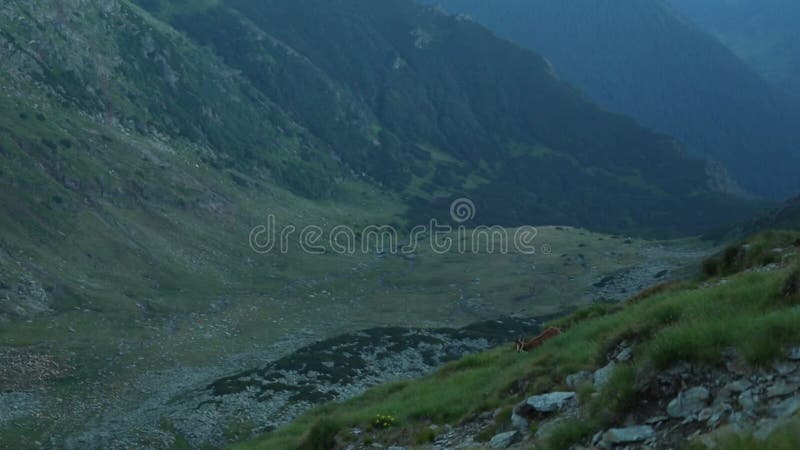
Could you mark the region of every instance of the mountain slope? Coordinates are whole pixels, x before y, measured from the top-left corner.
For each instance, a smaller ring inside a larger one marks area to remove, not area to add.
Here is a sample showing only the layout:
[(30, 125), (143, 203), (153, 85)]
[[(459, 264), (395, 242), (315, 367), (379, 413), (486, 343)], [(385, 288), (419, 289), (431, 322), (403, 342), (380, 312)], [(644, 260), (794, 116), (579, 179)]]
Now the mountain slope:
[[(162, 448), (180, 445), (175, 429), (206, 432), (196, 445), (226, 442), (247, 424), (234, 423), (242, 413), (194, 404), (171, 417), (210, 381), (260, 365), (312, 341), (364, 327), (391, 325), (458, 325), (521, 310), (529, 314), (566, 308), (563, 292), (578, 292), (570, 301), (586, 301), (597, 281), (659, 254), (640, 241), (596, 235), (575, 229), (553, 228), (547, 242), (565, 254), (536, 262), (522, 255), (415, 255), (407, 258), (372, 251), (308, 255), (297, 237), (284, 253), (257, 254), (248, 242), (252, 229), (272, 213), (281, 225), (362, 228), (369, 224), (392, 224), (401, 229), (447, 215), (451, 198), (469, 194), (478, 205), (478, 218), (485, 223), (520, 224), (562, 222), (636, 233), (686, 233), (747, 216), (755, 204), (717, 192), (703, 162), (685, 157), (674, 141), (588, 103), (551, 74), (543, 58), (492, 37), (485, 29), (403, 2), (265, 2), (274, 17), (250, 2), (143, 2), (156, 16), (125, 0), (10, 0), (0, 4), (0, 354), (0, 447), (22, 448), (36, 442), (52, 448)], [(352, 49), (366, 42), (375, 44), (356, 53)], [(649, 266), (638, 277), (652, 279)]]
[(542, 53), (553, 63), (558, 74), (583, 90), (602, 106), (632, 116), (644, 125), (680, 138), (692, 153), (721, 161), (745, 188), (760, 195), (783, 198), (795, 195), (800, 189), (798, 179), (789, 168), (798, 164), (800, 136), (793, 125), (799, 116), (797, 102), (791, 102), (761, 78), (718, 41), (675, 13), (660, 0), (624, 1), (571, 0), (555, 2), (544, 0), (431, 0), (427, 3), (442, 5), (449, 11), (468, 14), (501, 36)]
[(800, 387), (797, 383), (800, 352), (800, 278), (798, 233), (768, 233), (754, 237), (709, 260), (709, 264), (728, 264), (731, 270), (692, 281), (661, 284), (614, 305), (596, 304), (550, 324), (563, 332), (528, 353), (516, 353), (512, 341), (487, 352), (470, 355), (420, 379), (385, 384), (347, 402), (332, 402), (301, 417), (295, 422), (233, 448), (240, 449), (363, 449), (377, 446), (416, 448), (538, 448), (565, 450), (578, 446), (592, 448), (648, 448), (795, 449), (800, 443)]
[[(616, 229), (636, 222), (649, 229), (662, 227), (664, 216), (680, 222), (687, 229), (694, 229), (713, 216), (730, 214), (729, 206), (707, 206), (717, 201), (707, 187), (709, 179), (705, 165), (682, 155), (675, 142), (640, 128), (630, 120), (604, 112), (579, 97), (571, 87), (553, 77), (548, 64), (541, 57), (498, 40), (477, 25), (442, 15), (407, 1), (384, 2), (345, 1), (335, 2), (263, 2), (225, 1), (202, 13), (170, 14), (170, 23), (204, 45), (210, 45), (221, 59), (238, 70), (267, 95), (331, 146), (353, 170), (406, 195), (413, 222), (426, 221), (430, 216), (441, 217), (454, 194), (471, 197), (480, 208), (479, 222), (514, 226), (525, 222), (589, 224), (600, 229)], [(165, 8), (150, 7), (156, 15)]]
[(717, 37), (761, 75), (787, 92), (800, 98), (800, 32), (797, 25), (800, 20), (800, 4), (792, 0), (749, 0), (732, 2), (724, 0), (693, 1), (689, 0), (667, 0), (679, 11), (697, 23), (710, 33)]

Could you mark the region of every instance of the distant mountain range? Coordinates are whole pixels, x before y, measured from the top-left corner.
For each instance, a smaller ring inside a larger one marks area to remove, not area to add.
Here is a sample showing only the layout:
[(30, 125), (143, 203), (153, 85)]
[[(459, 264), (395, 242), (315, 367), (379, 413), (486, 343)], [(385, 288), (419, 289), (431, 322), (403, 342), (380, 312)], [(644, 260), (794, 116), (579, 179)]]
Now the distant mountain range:
[[(581, 89), (591, 98), (608, 109), (632, 116), (644, 125), (680, 138), (692, 153), (722, 162), (746, 189), (760, 195), (781, 199), (800, 193), (800, 180), (794, 168), (800, 163), (800, 132), (795, 125), (800, 119), (798, 104), (765, 80), (719, 41), (661, 0), (428, 0), (452, 12), (467, 14), (499, 35), (541, 53), (553, 63), (556, 73)], [(679, 1), (688, 10), (702, 12), (712, 8), (707, 4), (728, 5), (725, 1)], [(765, 28), (758, 18), (746, 21), (752, 30)], [(743, 5), (761, 2), (736, 2), (740, 16), (745, 17), (747, 9)], [(786, 8), (775, 8), (773, 17)], [(740, 34), (740, 42), (748, 39), (745, 34)], [(787, 54), (800, 55), (785, 48)]]
[(793, 0), (668, 0), (669, 4), (718, 38), (761, 75), (787, 92), (800, 98), (800, 16), (800, 2)]
[(535, 53), (525, 51), (496, 38), (479, 25), (414, 5), (408, 1), (271, 1), (259, 2), (224, 0), (211, 10), (177, 13), (160, 5), (142, 4), (199, 43), (213, 49), (220, 59), (237, 70), (256, 88), (333, 149), (346, 165), (381, 185), (400, 192), (409, 203), (414, 222), (444, 212), (453, 194), (469, 196), (481, 205), (481, 221), (506, 225), (525, 223), (568, 223), (613, 229), (635, 223), (637, 228), (657, 229), (677, 219), (685, 230), (703, 226), (710, 216), (723, 215), (728, 207), (700, 206), (712, 201), (706, 164), (686, 158), (673, 139), (647, 131), (626, 118), (608, 113), (585, 100), (569, 85), (554, 77), (549, 63)]

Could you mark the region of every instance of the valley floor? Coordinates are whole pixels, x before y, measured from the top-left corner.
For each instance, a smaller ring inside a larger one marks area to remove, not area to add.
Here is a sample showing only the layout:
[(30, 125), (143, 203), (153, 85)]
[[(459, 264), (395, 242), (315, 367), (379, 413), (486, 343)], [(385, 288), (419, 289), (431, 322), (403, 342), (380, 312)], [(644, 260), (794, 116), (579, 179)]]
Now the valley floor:
[[(282, 362), (306, 345), (374, 327), (399, 327), (416, 336), (419, 328), (457, 327), (502, 316), (539, 317), (598, 302), (619, 300), (656, 282), (683, 277), (710, 249), (697, 241), (653, 242), (603, 235), (566, 227), (542, 227), (537, 242), (548, 251), (533, 255), (510, 254), (438, 255), (421, 250), (411, 258), (394, 255), (370, 255), (308, 262), (329, 267), (309, 277), (298, 276), (282, 288), (268, 293), (232, 292), (230, 296), (210, 304), (208, 310), (166, 315), (144, 309), (133, 319), (87, 310), (4, 325), (0, 335), (0, 357), (5, 363), (0, 409), (0, 446), (15, 448), (59, 447), (90, 448), (170, 447), (216, 445), (245, 438), (256, 432), (279, 426), (323, 400), (350, 398), (373, 384), (416, 376), (435, 369), (442, 362), (495, 345), (526, 329), (518, 319), (504, 331), (485, 331), (464, 337), (453, 331), (434, 332), (434, 342), (418, 339), (401, 344), (412, 350), (401, 359), (371, 354), (370, 364), (382, 367), (359, 380), (332, 383), (323, 394), (291, 399), (285, 378), (280, 389), (267, 390), (265, 396), (251, 390), (219, 393), (214, 386), (236, 374)], [(434, 348), (433, 357), (420, 363), (418, 359), (425, 348)], [(326, 371), (336, 373), (335, 365), (316, 369), (324, 376)], [(303, 384), (293, 374), (288, 384)], [(538, 325), (531, 321), (528, 330), (535, 331)]]

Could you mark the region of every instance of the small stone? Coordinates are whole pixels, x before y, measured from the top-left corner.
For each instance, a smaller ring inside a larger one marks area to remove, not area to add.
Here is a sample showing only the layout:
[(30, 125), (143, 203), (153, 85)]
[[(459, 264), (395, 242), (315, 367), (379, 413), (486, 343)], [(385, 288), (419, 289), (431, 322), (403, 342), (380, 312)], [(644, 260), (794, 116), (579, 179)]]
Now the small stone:
[(772, 365), (773, 368), (779, 375), (784, 376), (788, 375), (796, 371), (798, 366), (797, 363), (789, 362), (777, 362)]
[(740, 393), (746, 390), (752, 386), (751, 382), (747, 380), (741, 379), (742, 380), (737, 380), (729, 383), (725, 385), (723, 389), (724, 389), (730, 392), (736, 393)]
[(667, 411), (671, 417), (680, 418), (693, 418), (704, 408), (708, 405), (710, 398), (710, 394), (707, 388), (701, 387), (694, 387), (682, 392), (668, 404)]
[(769, 410), (770, 415), (777, 418), (791, 417), (800, 410), (800, 397), (794, 396), (786, 399), (774, 406)]
[(651, 425), (660, 423), (668, 421), (670, 418), (667, 416), (657, 416), (649, 418), (645, 422), (645, 423)]
[(790, 349), (788, 353), (788, 359), (794, 361), (800, 361), (800, 347), (796, 347), (791, 349)]
[(507, 432), (498, 434), (491, 438), (489, 444), (491, 448), (496, 449), (504, 449), (510, 446), (516, 442), (519, 438), (519, 433), (516, 431), (511, 431)]
[(739, 404), (745, 412), (754, 410), (758, 403), (758, 399), (757, 395), (751, 390), (746, 390), (739, 395), (738, 400)]
[(576, 401), (576, 396), (574, 392), (554, 392), (530, 397), (526, 402), (526, 403), (536, 411), (543, 413), (550, 413), (565, 409), (573, 405)]
[(585, 384), (592, 383), (594, 379), (593, 374), (587, 371), (582, 371), (566, 376), (566, 383), (570, 388), (575, 389)]
[(602, 440), (603, 432), (598, 432), (593, 436), (592, 441), (592, 446), (596, 447), (600, 447), (599, 446)]
[(397, 446), (391, 446), (386, 450), (406, 450), (406, 448), (405, 447)]
[(733, 409), (730, 404), (724, 403), (719, 404), (715, 405), (712, 411), (712, 415), (708, 418), (707, 423), (713, 427), (720, 423), (723, 417), (727, 414), (733, 413)]
[(530, 430), (530, 423), (527, 419), (522, 416), (517, 414), (518, 413), (513, 413), (511, 417), (511, 421), (513, 426), (518, 430), (524, 432)]
[(632, 351), (630, 347), (626, 347), (617, 355), (616, 360), (620, 362), (625, 362), (631, 359), (632, 353)]
[(702, 410), (698, 413), (697, 419), (700, 421), (705, 421), (709, 420), (712, 416), (713, 412), (712, 408), (706, 408)]
[(616, 362), (610, 362), (610, 363), (594, 372), (594, 385), (595, 389), (600, 390), (607, 384), (616, 366)]
[(643, 426), (635, 426), (623, 428), (616, 428), (606, 431), (602, 436), (602, 440), (603, 442), (615, 445), (633, 443), (645, 441), (653, 438), (655, 434), (654, 430), (651, 426), (645, 425)]
[(793, 393), (800, 389), (800, 385), (795, 384), (791, 383), (780, 382), (770, 386), (767, 390), (767, 397), (772, 398), (785, 396)]

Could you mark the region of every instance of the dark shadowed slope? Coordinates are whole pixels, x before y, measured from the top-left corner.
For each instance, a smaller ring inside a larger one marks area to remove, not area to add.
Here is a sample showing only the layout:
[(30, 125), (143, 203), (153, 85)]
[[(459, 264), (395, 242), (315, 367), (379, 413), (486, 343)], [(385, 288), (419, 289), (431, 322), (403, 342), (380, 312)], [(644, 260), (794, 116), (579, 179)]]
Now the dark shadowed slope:
[(502, 36), (543, 53), (554, 65), (559, 75), (578, 86), (604, 107), (630, 115), (645, 125), (672, 135), (684, 141), (691, 152), (723, 162), (742, 185), (754, 193), (785, 199), (800, 190), (800, 182), (793, 169), (800, 161), (800, 136), (795, 125), (798, 117), (798, 108), (752, 70), (716, 39), (676, 13), (660, 0), (559, 0), (428, 0), (455, 12), (467, 13)]
[(601, 110), (553, 75), (549, 63), (540, 56), (499, 39), (475, 23), (454, 18), (404, 0), (381, 1), (274, 1), (258, 2), (227, 0), (208, 10), (177, 13), (160, 4), (145, 5), (199, 43), (210, 47), (225, 63), (238, 70), (256, 88), (328, 145), (353, 171), (382, 186), (401, 193), (409, 206), (412, 223), (447, 215), (447, 206), (454, 196), (469, 196), (479, 205), (479, 222), (500, 224), (545, 223), (582, 224), (600, 229), (651, 230), (698, 230), (719, 219), (743, 213), (730, 198), (715, 192), (705, 163), (687, 158), (674, 140), (639, 127), (632, 120)]
[(671, 5), (709, 32), (716, 36), (761, 75), (787, 92), (800, 98), (800, 2), (793, 0), (742, 0), (734, 2), (723, 0), (667, 0)]

